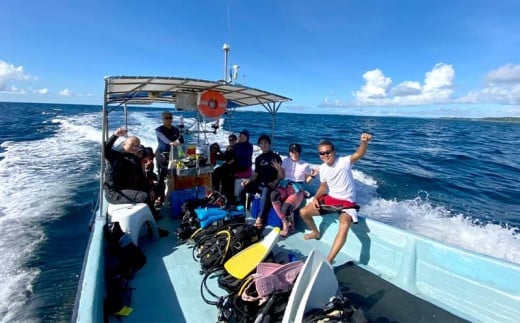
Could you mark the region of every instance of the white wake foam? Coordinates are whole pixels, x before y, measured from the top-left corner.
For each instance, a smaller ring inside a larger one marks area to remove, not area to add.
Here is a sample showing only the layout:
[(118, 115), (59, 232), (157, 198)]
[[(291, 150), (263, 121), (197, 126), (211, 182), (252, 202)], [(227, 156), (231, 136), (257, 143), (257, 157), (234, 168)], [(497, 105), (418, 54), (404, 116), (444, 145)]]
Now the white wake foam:
[(71, 205), (76, 187), (97, 179), (97, 173), (92, 171), (99, 162), (99, 145), (100, 131), (95, 128), (95, 115), (85, 115), (72, 118), (57, 117), (51, 122), (59, 124), (59, 130), (55, 136), (33, 141), (19, 142), (5, 142), (1, 144), (5, 150), (0, 161), (0, 177), (3, 183), (0, 189), (0, 253), (2, 257), (0, 264), (0, 277), (2, 277), (2, 290), (0, 294), (0, 316), (6, 321), (15, 320), (17, 312), (21, 311), (32, 291), (32, 283), (39, 272), (35, 269), (27, 269), (25, 265), (41, 242), (46, 239), (43, 224), (63, 216), (66, 205)]

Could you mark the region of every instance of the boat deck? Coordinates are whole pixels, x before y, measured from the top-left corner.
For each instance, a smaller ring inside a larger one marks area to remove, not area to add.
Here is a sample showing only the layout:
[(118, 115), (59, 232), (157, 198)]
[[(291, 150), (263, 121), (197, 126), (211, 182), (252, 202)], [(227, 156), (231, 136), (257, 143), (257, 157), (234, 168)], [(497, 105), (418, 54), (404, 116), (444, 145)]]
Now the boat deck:
[[(165, 216), (157, 222), (159, 227), (170, 230), (170, 235), (156, 240), (145, 236), (141, 238), (139, 244), (147, 257), (147, 263), (130, 282), (135, 289), (132, 295), (132, 314), (124, 318), (123, 322), (206, 322), (217, 321), (217, 306), (206, 304), (201, 296), (201, 285), (200, 264), (193, 259), (193, 248), (187, 244), (181, 244), (174, 233), (179, 221), (168, 216)], [(367, 318), (373, 322), (463, 322), (459, 318), (392, 285), (356, 265), (343, 254), (339, 254), (334, 265), (342, 293), (350, 299), (355, 306), (362, 307)], [(330, 246), (326, 241), (303, 241), (303, 231), (301, 229), (287, 238), (279, 240), (273, 251), (277, 260), (285, 261), (290, 253), (298, 259), (304, 259), (313, 248), (326, 255)], [(216, 277), (210, 276), (207, 282), (212, 292), (223, 296), (227, 293), (218, 287)], [(111, 321), (121, 321), (113, 317)], [(211, 299), (211, 295), (204, 294)], [(271, 228), (266, 228), (266, 233)]]
[(335, 268), (335, 272), (338, 279), (341, 292), (346, 297), (357, 307), (361, 307), (368, 319), (372, 322), (468, 322), (403, 290), (398, 288), (379, 277), (365, 270), (351, 262), (348, 262)]

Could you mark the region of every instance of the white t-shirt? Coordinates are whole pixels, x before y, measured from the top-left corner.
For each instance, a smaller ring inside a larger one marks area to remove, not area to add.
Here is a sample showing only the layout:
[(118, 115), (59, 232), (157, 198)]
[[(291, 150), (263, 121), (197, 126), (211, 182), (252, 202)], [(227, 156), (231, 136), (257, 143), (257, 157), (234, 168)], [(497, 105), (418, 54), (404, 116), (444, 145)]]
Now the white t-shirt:
[(310, 165), (306, 162), (300, 159), (299, 161), (295, 162), (289, 158), (285, 158), (282, 162), (282, 167), (285, 172), (285, 179), (295, 182), (305, 182), (306, 174), (310, 174), (311, 170)]
[(350, 162), (350, 156), (336, 157), (334, 164), (331, 167), (324, 163), (319, 166), (319, 170), (320, 182), (326, 182), (329, 190), (328, 195), (334, 198), (354, 202), (356, 197), (355, 194), (354, 181), (351, 169), (352, 165)]

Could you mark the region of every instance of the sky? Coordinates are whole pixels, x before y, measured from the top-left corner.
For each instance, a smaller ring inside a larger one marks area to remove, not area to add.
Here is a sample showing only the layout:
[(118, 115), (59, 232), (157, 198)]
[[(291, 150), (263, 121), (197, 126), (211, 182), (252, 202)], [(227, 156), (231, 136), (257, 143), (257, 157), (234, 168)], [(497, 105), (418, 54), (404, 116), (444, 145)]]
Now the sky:
[(176, 76), (218, 81), (224, 78), (224, 43), (230, 44), (228, 67), (239, 65), (236, 82), (290, 97), (292, 101), (281, 106), (280, 112), (348, 114), (357, 115), (427, 117), (520, 117), (520, 0), (360, 0), (356, 1), (342, 0), (265, 0), (261, 1), (227, 0), (113, 1), (109, 0), (67, 1), (1, 0), (0, 5), (0, 101), (86, 104), (99, 105), (103, 103), (103, 77), (111, 75)]

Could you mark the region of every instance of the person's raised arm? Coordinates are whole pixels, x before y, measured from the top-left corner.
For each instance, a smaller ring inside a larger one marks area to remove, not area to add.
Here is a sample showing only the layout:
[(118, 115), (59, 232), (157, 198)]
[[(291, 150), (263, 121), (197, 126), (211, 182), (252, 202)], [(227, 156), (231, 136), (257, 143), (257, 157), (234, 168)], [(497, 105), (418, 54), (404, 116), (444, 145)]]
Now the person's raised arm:
[(356, 151), (356, 152), (351, 155), (350, 160), (351, 164), (353, 164), (354, 163), (365, 155), (368, 147), (368, 142), (372, 139), (372, 135), (367, 133), (362, 133), (361, 136), (361, 141), (360, 145)]
[(113, 159), (115, 155), (119, 154), (120, 153), (112, 149), (118, 137), (122, 136), (127, 135), (127, 130), (122, 128), (118, 128), (105, 144), (104, 149), (104, 154), (106, 159), (111, 160)]
[(285, 177), (285, 171), (281, 164), (279, 164), (276, 160), (272, 160), (274, 161), (271, 161), (271, 166), (275, 168), (277, 171), (277, 179), (279, 180), (283, 180)]
[(309, 183), (317, 176), (319, 172), (319, 168), (314, 169), (309, 167), (310, 171), (309, 173), (305, 175), (305, 183)]

